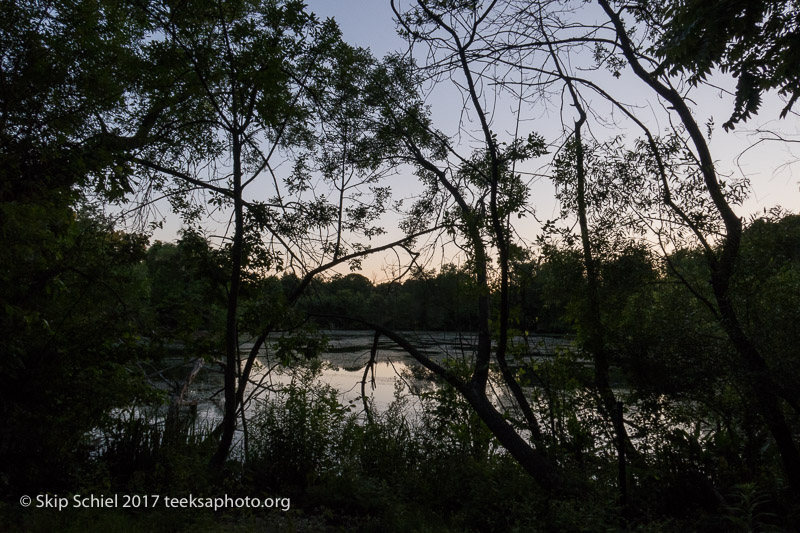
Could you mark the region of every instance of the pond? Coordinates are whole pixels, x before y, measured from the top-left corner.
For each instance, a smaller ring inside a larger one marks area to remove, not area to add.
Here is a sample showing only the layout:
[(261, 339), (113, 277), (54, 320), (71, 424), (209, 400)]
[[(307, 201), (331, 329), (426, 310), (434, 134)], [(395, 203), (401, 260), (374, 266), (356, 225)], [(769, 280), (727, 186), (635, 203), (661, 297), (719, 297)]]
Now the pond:
[[(317, 380), (335, 388), (342, 406), (354, 401), (361, 406), (361, 390), (365, 367), (369, 361), (373, 338), (373, 331), (330, 330), (323, 332), (328, 341), (327, 348), (320, 356), (322, 368)], [(434, 386), (425, 369), (402, 349), (382, 336), (379, 341), (375, 364), (367, 379), (365, 390), (373, 407), (379, 411), (384, 410), (393, 402), (399, 379), (407, 391), (416, 392)], [(478, 334), (454, 332), (400, 332), (416, 347), (437, 362), (441, 362), (446, 358), (472, 360), (476, 347)], [(246, 392), (246, 397), (252, 397), (248, 409), (253, 409), (257, 401), (268, 399), (271, 392), (290, 383), (293, 378), (293, 371), (280, 367), (274, 354), (276, 337), (266, 343), (251, 375), (251, 384)], [(221, 419), (223, 411), (222, 375), (218, 368), (207, 366), (191, 384), (188, 401), (196, 405), (197, 420), (213, 424)], [(571, 339), (555, 336), (539, 336), (526, 339), (533, 352), (540, 356), (551, 355), (557, 348), (571, 345)], [(189, 362), (182, 370), (183, 376), (187, 376), (192, 366)], [(245, 352), (252, 346), (245, 343), (243, 347)]]

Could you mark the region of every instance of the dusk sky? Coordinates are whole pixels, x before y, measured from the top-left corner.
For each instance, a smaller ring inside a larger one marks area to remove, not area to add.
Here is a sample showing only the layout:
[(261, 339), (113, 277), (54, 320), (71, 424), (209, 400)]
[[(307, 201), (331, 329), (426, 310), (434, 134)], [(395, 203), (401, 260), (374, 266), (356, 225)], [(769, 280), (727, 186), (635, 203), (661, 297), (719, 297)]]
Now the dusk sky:
[[(720, 174), (730, 179), (738, 179), (745, 175), (750, 179), (751, 193), (744, 205), (737, 207), (738, 215), (746, 217), (778, 205), (795, 212), (800, 208), (797, 171), (800, 152), (794, 144), (761, 139), (765, 130), (779, 130), (787, 137), (797, 139), (800, 134), (796, 121), (777, 119), (783, 103), (774, 93), (767, 95), (759, 115), (731, 132), (724, 131), (722, 127), (732, 107), (732, 96), (716, 87), (700, 87), (692, 90), (690, 96), (698, 124), (706, 124), (713, 118), (711, 146)], [(346, 43), (369, 48), (377, 58), (404, 48), (406, 42), (397, 35), (389, 0), (310, 0), (307, 7), (321, 18), (333, 17), (339, 25)], [(570, 124), (574, 118), (570, 107), (555, 99), (536, 108), (522, 109), (521, 134), (540, 132), (552, 146), (551, 154), (532, 162), (522, 170), (535, 174), (547, 172), (546, 166), (564, 139), (562, 123)], [(665, 129), (669, 122), (663, 108), (635, 77), (624, 71), (620, 80), (607, 75), (599, 77), (612, 94), (621, 95), (620, 100), (638, 107), (644, 120), (656, 131)], [(458, 135), (462, 108), (461, 95), (449, 80), (437, 84), (427, 97), (436, 127), (454, 138)], [(530, 177), (531, 204), (540, 219), (554, 219), (558, 213), (558, 205), (553, 196), (553, 186), (547, 179)], [(502, 140), (512, 139), (515, 126), (516, 101), (501, 100), (493, 108), (493, 128)], [(602, 121), (612, 121), (612, 109), (597, 96), (590, 104), (596, 105), (596, 119), (593, 132), (598, 138), (621, 132), (632, 139), (640, 134), (634, 126), (604, 129)], [(416, 178), (407, 171), (402, 171), (389, 182), (396, 196), (409, 199), (418, 190)], [(374, 281), (386, 278), (387, 263), (395, 259), (394, 254), (367, 258), (363, 264), (363, 274)], [(532, 242), (538, 231), (539, 225), (532, 219), (519, 221), (520, 237)], [(181, 223), (169, 216), (164, 229), (156, 232), (155, 239), (172, 240)], [(460, 261), (455, 252), (439, 247), (440, 253), (430, 260), (431, 269), (443, 261)], [(713, 79), (714, 85), (732, 90), (735, 83), (728, 77), (717, 75)], [(400, 237), (396, 219), (388, 218), (385, 225), (390, 237)], [(601, 22), (603, 13), (587, 10), (587, 16)]]
[[(800, 208), (800, 163), (800, 151), (795, 144), (767, 140), (759, 142), (763, 135), (758, 131), (773, 130), (782, 131), (789, 137), (800, 138), (800, 128), (796, 120), (782, 120), (778, 118), (784, 102), (774, 94), (767, 94), (760, 114), (731, 133), (722, 128), (732, 106), (732, 97), (715, 88), (694, 89), (692, 93), (698, 123), (704, 124), (713, 118), (712, 148), (722, 174), (737, 178), (747, 174), (751, 182), (750, 198), (737, 211), (742, 216), (747, 216), (778, 205), (795, 212)], [(397, 33), (389, 0), (309, 0), (309, 9), (323, 17), (333, 17), (339, 24), (345, 40), (352, 44), (367, 47), (378, 57), (403, 47), (406, 43)], [(608, 82), (629, 102), (636, 102), (653, 110), (651, 122), (666, 128), (667, 122), (662, 110), (652, 103), (655, 99), (647, 93), (640, 81), (623, 76), (621, 80), (613, 80), (609, 75)], [(459, 103), (458, 97), (453, 97), (452, 87), (441, 87), (429, 98), (434, 116), (440, 116), (437, 126), (451, 135), (455, 134), (459, 117), (453, 103)], [(554, 218), (558, 208), (552, 198), (552, 186), (540, 179), (532, 188), (538, 213), (545, 218)], [(552, 113), (533, 124), (527, 123), (531, 129), (556, 138), (559, 134), (560, 125), (556, 125), (557, 111), (554, 107)], [(735, 81), (718, 74), (713, 80), (715, 85), (733, 90)], [(379, 261), (365, 261), (365, 274), (370, 278), (381, 273), (376, 271)], [(628, 131), (628, 135), (639, 135), (634, 129)], [(510, 121), (505, 130), (513, 128)], [(595, 16), (599, 19), (603, 16), (598, 12)], [(441, 112), (449, 107), (449, 112)]]

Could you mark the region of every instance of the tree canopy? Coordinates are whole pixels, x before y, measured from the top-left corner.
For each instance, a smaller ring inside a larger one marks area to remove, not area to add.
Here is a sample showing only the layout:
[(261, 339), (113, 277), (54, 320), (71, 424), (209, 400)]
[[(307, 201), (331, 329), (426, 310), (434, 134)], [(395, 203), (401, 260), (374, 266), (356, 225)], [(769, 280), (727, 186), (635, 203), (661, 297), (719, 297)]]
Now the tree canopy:
[(758, 113), (765, 91), (776, 90), (787, 99), (780, 117), (786, 117), (800, 96), (800, 61), (796, 51), (800, 33), (799, 3), (795, 1), (732, 1), (722, 0), (710, 2), (697, 1), (660, 3), (653, 9), (662, 33), (655, 51), (664, 60), (664, 67), (674, 73), (685, 73), (693, 84), (706, 80), (714, 68), (731, 73), (738, 81), (733, 112), (723, 127), (730, 129)]

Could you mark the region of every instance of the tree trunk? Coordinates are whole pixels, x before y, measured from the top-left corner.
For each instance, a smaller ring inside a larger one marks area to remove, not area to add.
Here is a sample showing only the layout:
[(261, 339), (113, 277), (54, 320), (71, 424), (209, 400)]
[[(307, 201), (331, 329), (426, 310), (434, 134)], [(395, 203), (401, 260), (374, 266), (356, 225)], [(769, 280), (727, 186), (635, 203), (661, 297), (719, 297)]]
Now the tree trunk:
[(238, 407), (237, 396), (237, 377), (239, 368), (238, 323), (237, 317), (239, 292), (241, 281), (243, 237), (243, 213), (241, 155), (241, 143), (238, 135), (233, 132), (233, 152), (234, 232), (231, 252), (231, 267), (226, 320), (225, 343), (224, 390), (225, 402), (221, 437), (216, 451), (211, 461), (212, 465), (220, 466), (225, 462), (228, 456), (235, 432)]
[[(634, 52), (633, 46), (619, 16), (610, 6), (607, 0), (598, 0), (614, 26), (624, 55), (638, 77), (663, 98), (670, 103), (678, 114), (697, 151), (706, 188), (724, 224), (726, 230), (718, 256), (707, 244), (704, 249), (711, 272), (711, 283), (720, 315), (721, 324), (743, 364), (746, 371), (745, 381), (753, 393), (760, 413), (775, 440), (790, 485), (794, 491), (800, 492), (800, 453), (793, 439), (793, 435), (782, 410), (776, 385), (765, 360), (741, 327), (737, 314), (730, 300), (729, 289), (730, 282), (738, 255), (742, 234), (742, 223), (726, 199), (718, 180), (710, 150), (702, 133), (682, 96), (673, 88), (664, 84), (642, 66)], [(707, 242), (697, 226), (692, 225), (692, 230), (704, 244)]]

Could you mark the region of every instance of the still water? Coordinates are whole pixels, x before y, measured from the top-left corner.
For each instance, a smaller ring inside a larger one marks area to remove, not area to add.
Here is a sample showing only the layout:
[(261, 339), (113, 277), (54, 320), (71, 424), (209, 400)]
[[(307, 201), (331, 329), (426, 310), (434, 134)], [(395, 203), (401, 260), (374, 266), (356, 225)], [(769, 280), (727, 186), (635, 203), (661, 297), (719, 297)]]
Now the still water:
[[(360, 408), (362, 384), (365, 368), (369, 361), (373, 338), (373, 331), (324, 331), (328, 346), (320, 356), (322, 368), (316, 380), (335, 388), (342, 406), (353, 402)], [(380, 411), (385, 410), (395, 398), (396, 388), (401, 385), (405, 393), (416, 393), (433, 386), (433, 382), (420, 364), (394, 343), (383, 337), (379, 340), (375, 363), (367, 378), (365, 389), (373, 407)], [(471, 360), (477, 344), (477, 335), (473, 333), (445, 332), (403, 332), (404, 336), (416, 347), (437, 362), (442, 362), (445, 358)], [(273, 392), (297, 379), (294, 372), (279, 365), (274, 353), (277, 338), (272, 338), (262, 350), (251, 376), (251, 383), (246, 393), (252, 400), (247, 409), (252, 410), (259, 401), (268, 401)], [(223, 405), (222, 374), (214, 367), (206, 367), (191, 384), (187, 400), (197, 406), (197, 420), (212, 423), (221, 419)], [(545, 356), (553, 353), (556, 348), (569, 345), (569, 339), (557, 337), (536, 337), (527, 339), (528, 345), (535, 353)], [(185, 376), (191, 367), (191, 362), (183, 370)], [(252, 345), (244, 344), (243, 351), (247, 352)]]

